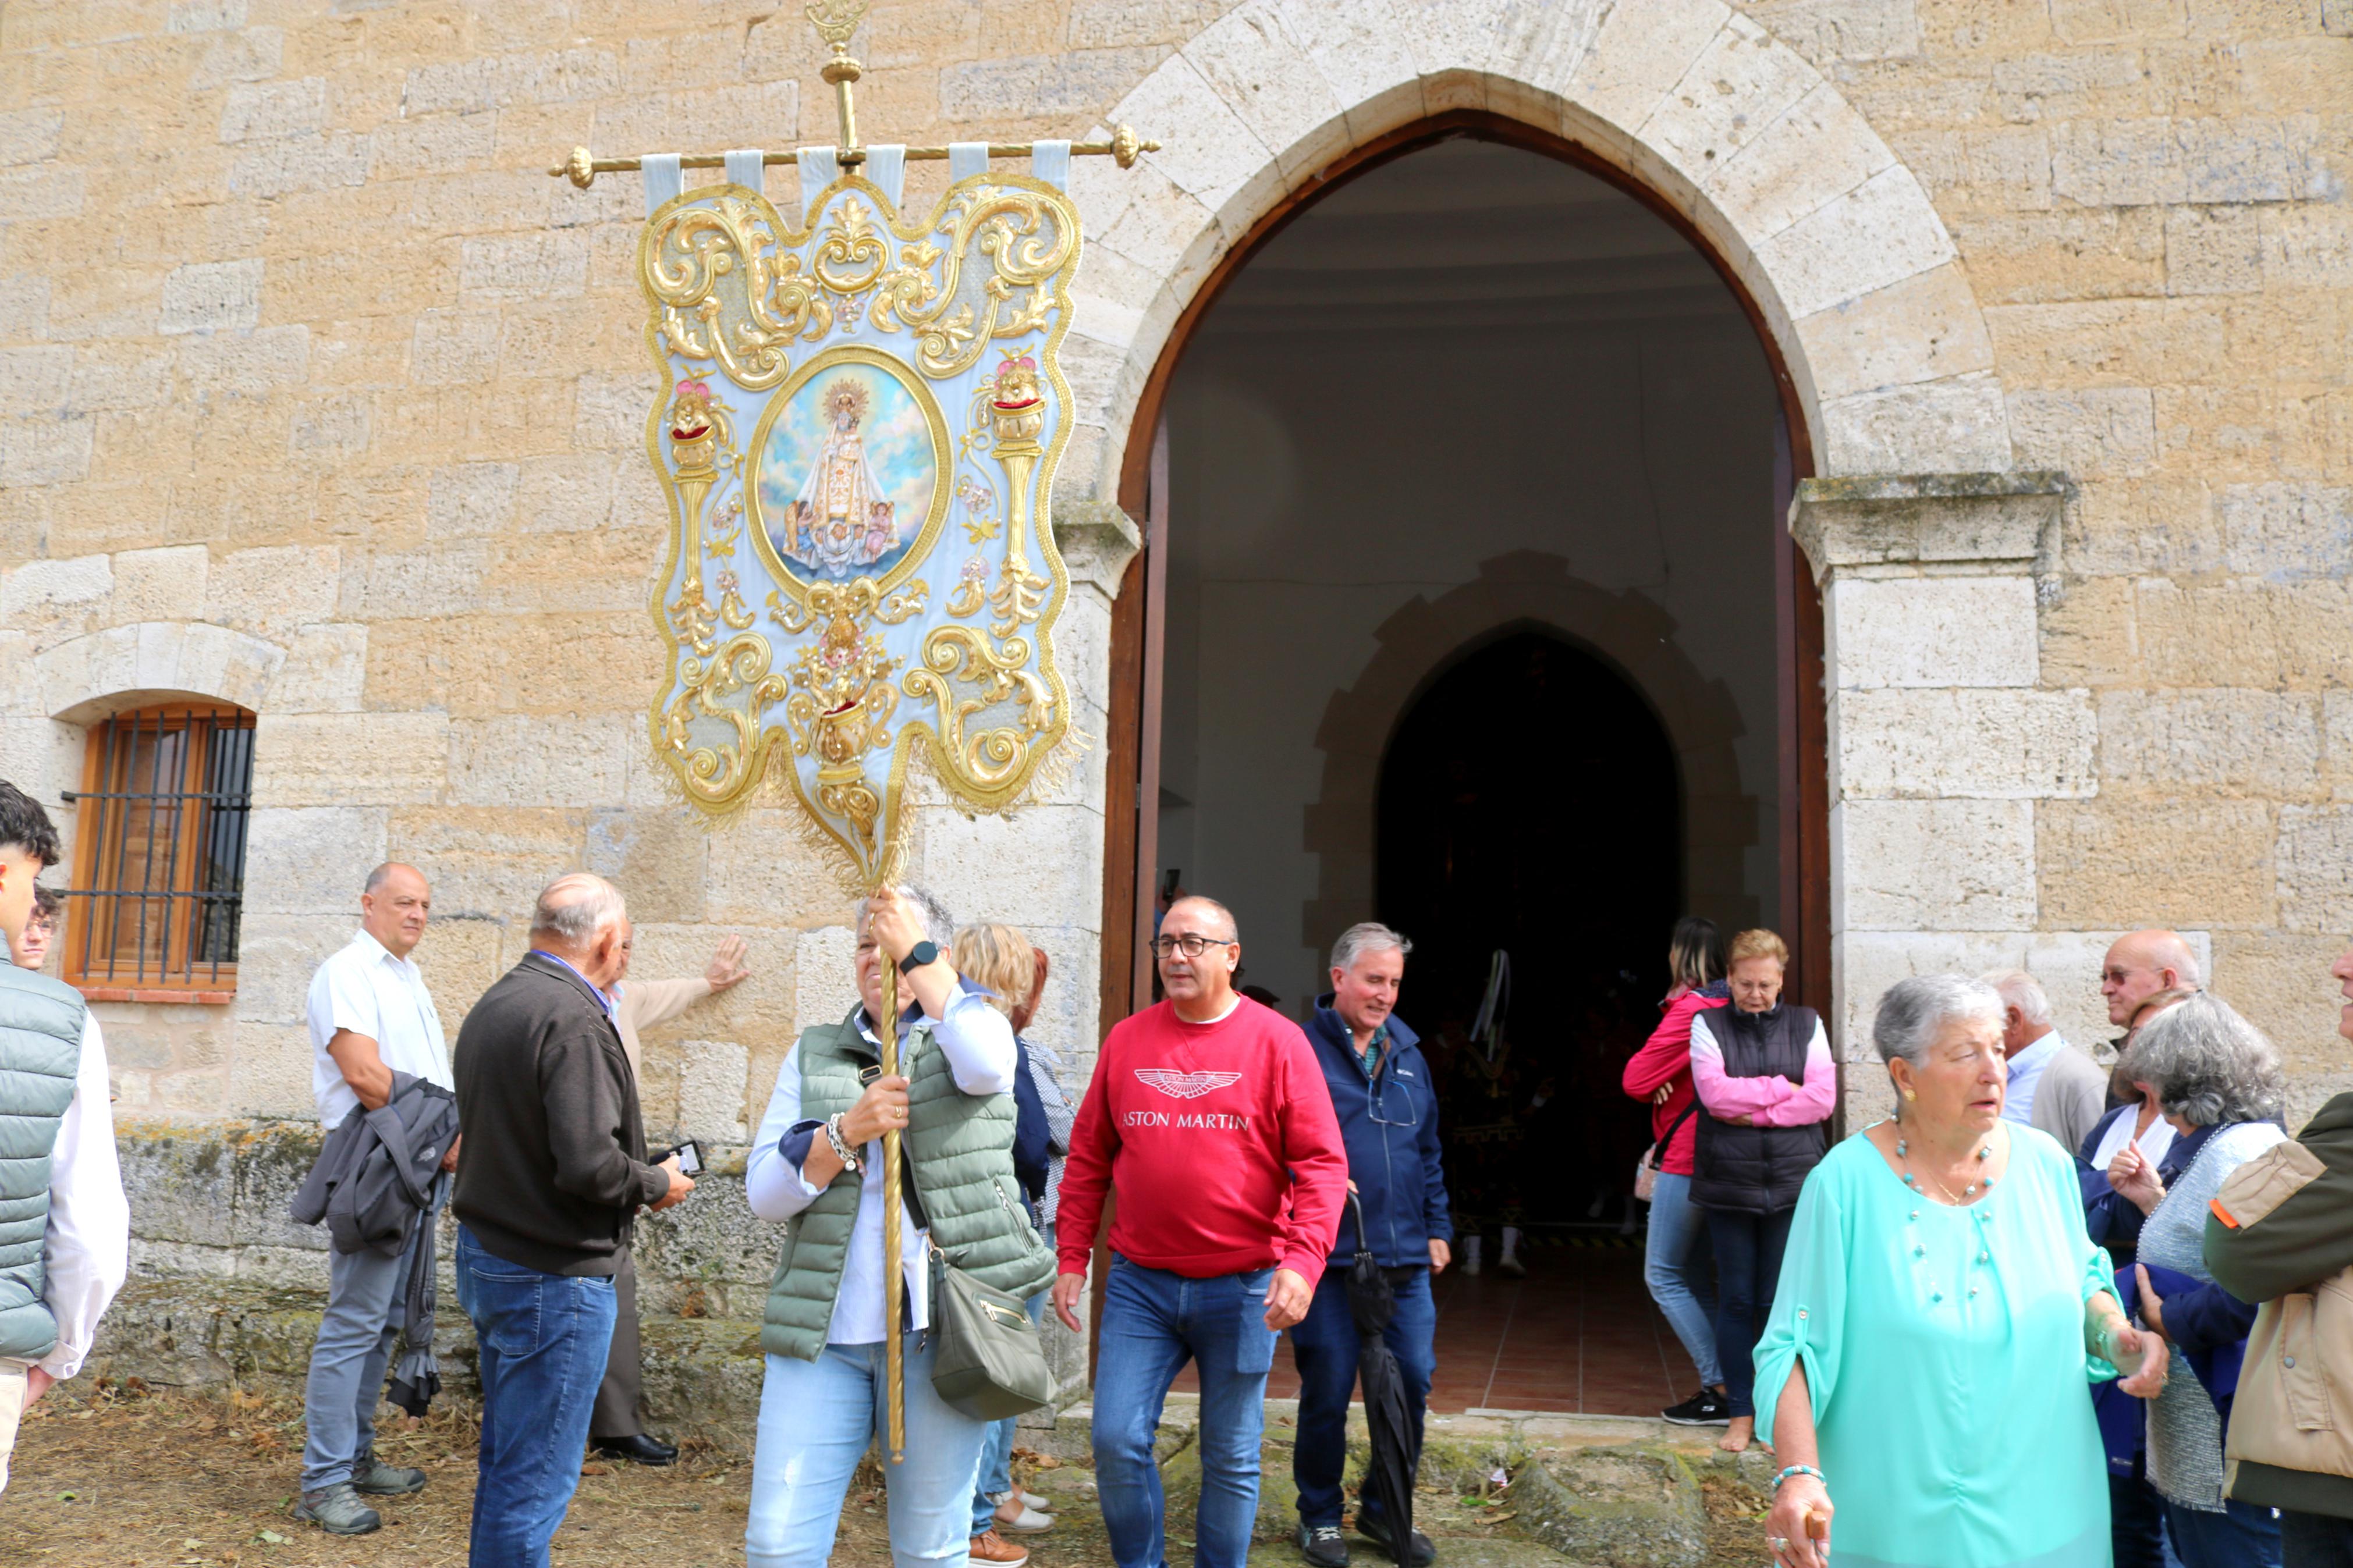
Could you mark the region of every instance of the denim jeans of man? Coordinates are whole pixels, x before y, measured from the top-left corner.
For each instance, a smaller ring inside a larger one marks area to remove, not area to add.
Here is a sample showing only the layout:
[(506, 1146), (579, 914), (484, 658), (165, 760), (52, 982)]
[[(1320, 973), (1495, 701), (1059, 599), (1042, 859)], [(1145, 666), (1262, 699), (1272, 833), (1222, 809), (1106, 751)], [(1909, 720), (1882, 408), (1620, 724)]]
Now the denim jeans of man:
[(2282, 1561), (2284, 1568), (2353, 1568), (2353, 1519), (2281, 1510)]
[(399, 1255), (388, 1257), (370, 1249), (348, 1255), (330, 1248), (330, 1295), (310, 1360), (305, 1390), (305, 1444), (301, 1488), (309, 1492), (347, 1479), (374, 1443), (374, 1415), (384, 1391), (389, 1355), (400, 1334), (399, 1311), (426, 1230), (416, 1224)]
[(480, 1247), (468, 1228), (459, 1226), (455, 1271), (460, 1304), (475, 1328), (483, 1394), (478, 1484), (471, 1519), (470, 1568), (548, 1568), (551, 1543), (577, 1486), (596, 1394), (603, 1376), (617, 1308), (612, 1278), (551, 1275), (497, 1257)]
[(1725, 1382), (1715, 1350), (1714, 1269), (1704, 1213), (1690, 1203), (1690, 1176), (1662, 1172), (1656, 1173), (1646, 1241), (1645, 1280), (1651, 1295), (1692, 1360), (1703, 1384), (1713, 1389)]
[[(1336, 1261), (1322, 1277), (1306, 1317), (1291, 1330), (1292, 1349), (1301, 1381), (1293, 1463), (1300, 1520), (1308, 1526), (1340, 1525), (1345, 1502), (1343, 1483), (1349, 1403), (1356, 1382), (1360, 1341), (1347, 1296), (1346, 1269)], [(1419, 1451), (1425, 1405), (1434, 1369), (1435, 1311), (1428, 1268), (1388, 1270), (1396, 1305), (1383, 1338), (1398, 1360), (1412, 1415), (1412, 1439)], [(1368, 1494), (1360, 1494), (1359, 1512), (1379, 1510)]]
[[(885, 1343), (828, 1344), (815, 1361), (766, 1355), (745, 1541), (748, 1568), (823, 1568), (831, 1554), (844, 1500), (857, 1467), (873, 1439), (887, 1431)], [(905, 1454), (902, 1460), (884, 1464), (889, 1533), (896, 1568), (966, 1561), (967, 1526), (982, 1447), (990, 1424), (962, 1415), (939, 1398), (931, 1382), (936, 1347), (925, 1334), (909, 1332), (902, 1337)]]
[(2166, 1536), (2166, 1501), (2143, 1476), (2121, 1476), (2111, 1471), (2107, 1478), (2111, 1500), (2112, 1568), (2185, 1568)]
[[(970, 1535), (976, 1536), (995, 1527), (994, 1514), (1000, 1499), (1012, 1490), (1011, 1458), (1016, 1438), (1017, 1417), (1007, 1417), (989, 1425), (982, 1450), (973, 1498)], [(1041, 1290), (1029, 1299), (1023, 1305), (1033, 1321), (1040, 1322), (1050, 1292)]]
[(1153, 1445), (1168, 1387), (1188, 1360), (1198, 1364), (1201, 1402), (1198, 1436), (1203, 1476), (1194, 1533), (1196, 1568), (1244, 1568), (1257, 1509), (1264, 1388), (1278, 1335), (1262, 1321), (1272, 1268), (1198, 1279), (1134, 1264), (1115, 1252), (1105, 1286), (1093, 1398), (1092, 1445), (1100, 1501), (1116, 1568), (1166, 1568), (1163, 1492)]
[(1727, 1390), (1727, 1402), (1733, 1417), (1754, 1416), (1754, 1348), (1770, 1311), (1795, 1208), (1764, 1216), (1715, 1210), (1705, 1211), (1715, 1264), (1719, 1300), (1715, 1340)]
[(2226, 1503), (2226, 1511), (2213, 1512), (2186, 1509), (2168, 1500), (2165, 1506), (2168, 1538), (2187, 1568), (2280, 1568), (2282, 1562), (2282, 1530), (2277, 1510), (2232, 1501)]

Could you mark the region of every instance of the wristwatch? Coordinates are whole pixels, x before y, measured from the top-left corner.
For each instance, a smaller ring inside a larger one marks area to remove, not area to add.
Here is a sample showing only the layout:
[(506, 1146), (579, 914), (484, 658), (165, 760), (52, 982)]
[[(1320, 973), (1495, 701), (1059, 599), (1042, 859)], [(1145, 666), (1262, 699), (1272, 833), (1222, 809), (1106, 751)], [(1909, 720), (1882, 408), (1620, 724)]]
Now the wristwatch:
[(927, 940), (917, 943), (898, 965), (900, 972), (903, 974), (937, 961), (940, 956), (940, 950), (936, 943)]

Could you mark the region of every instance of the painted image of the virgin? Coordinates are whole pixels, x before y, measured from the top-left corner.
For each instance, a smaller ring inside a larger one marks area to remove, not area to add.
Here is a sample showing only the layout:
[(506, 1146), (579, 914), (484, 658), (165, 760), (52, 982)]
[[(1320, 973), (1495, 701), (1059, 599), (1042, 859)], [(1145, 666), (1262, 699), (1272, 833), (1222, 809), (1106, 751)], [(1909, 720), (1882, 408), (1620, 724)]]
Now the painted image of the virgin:
[(828, 384), (819, 398), (826, 431), (823, 443), (796, 498), (786, 506), (779, 552), (820, 577), (845, 578), (877, 563), (899, 545), (896, 509), (875, 475), (860, 431), (870, 411), (870, 394), (860, 381), (844, 375)]

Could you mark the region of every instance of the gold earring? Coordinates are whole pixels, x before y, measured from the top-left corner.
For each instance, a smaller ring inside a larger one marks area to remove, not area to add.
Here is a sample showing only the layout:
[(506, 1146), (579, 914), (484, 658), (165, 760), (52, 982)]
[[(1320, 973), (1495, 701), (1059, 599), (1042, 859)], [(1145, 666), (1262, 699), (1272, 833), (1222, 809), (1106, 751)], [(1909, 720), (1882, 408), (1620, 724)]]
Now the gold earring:
[(1904, 1097), (1907, 1101), (1916, 1100), (1916, 1092), (1907, 1089), (1903, 1091)]

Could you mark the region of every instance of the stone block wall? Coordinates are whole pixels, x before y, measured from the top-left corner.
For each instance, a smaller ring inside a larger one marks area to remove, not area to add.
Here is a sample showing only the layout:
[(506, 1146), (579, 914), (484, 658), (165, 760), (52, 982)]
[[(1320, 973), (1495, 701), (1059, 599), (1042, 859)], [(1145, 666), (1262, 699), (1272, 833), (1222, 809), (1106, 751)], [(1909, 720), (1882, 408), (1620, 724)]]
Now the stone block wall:
[[(1134, 172), (1085, 160), (1073, 183), (1092, 237), (1065, 366), (1088, 409), (1057, 486), (1057, 513), (1103, 539), (1061, 634), (1081, 728), (1104, 734), (1108, 611), (1126, 526), (1108, 515), (1136, 403), (1177, 313), (1250, 225), (1339, 155), (1427, 114), (1480, 109), (1580, 139), (1683, 210), (1748, 287), (1787, 358), (1823, 477), (2064, 471), (2026, 557), (1833, 584), (1833, 770), (1843, 1022), (1899, 964), (2042, 954), (2072, 1032), (2095, 1034), (2084, 987), (2106, 931), (2166, 920), (2210, 944), (2217, 984), (2284, 1041), (2310, 1098), (2347, 1080), (2323, 971), (2351, 918), (2353, 407), (2345, 353), (2353, 319), (2353, 21), (2338, 0), (881, 0), (860, 40), (867, 132), (915, 142), (1075, 134), (1123, 117), (1168, 145)], [(797, 9), (653, 0), (47, 0), (0, 13), (0, 770), (53, 802), (78, 779), (82, 727), (146, 693), (198, 693), (260, 714), (246, 950), (234, 1007), (105, 1005), (124, 1113), (178, 1120), (308, 1113), (301, 984), (349, 922), (359, 874), (387, 855), (426, 867), (443, 918), (419, 952), (449, 1026), (518, 950), (528, 890), (569, 865), (612, 871), (638, 901), (644, 973), (684, 973), (728, 930), (754, 940), (755, 979), (652, 1042), (651, 1120), (732, 1129), (754, 1118), (794, 1027), (847, 1001), (841, 900), (776, 808), (708, 836), (675, 810), (644, 756), (658, 644), (647, 611), (665, 523), (642, 444), (652, 384), (632, 269), (640, 194), (627, 175), (580, 193), (543, 172), (577, 142), (608, 152), (791, 144), (831, 136), (816, 41)], [(1029, 923), (1060, 961), (1042, 1031), (1085, 1056), (1093, 1037), (1103, 790), (1100, 751), (1013, 824), (924, 808), (916, 869), (958, 909)], [(911, 174), (910, 205), (939, 188), (928, 164)]]

